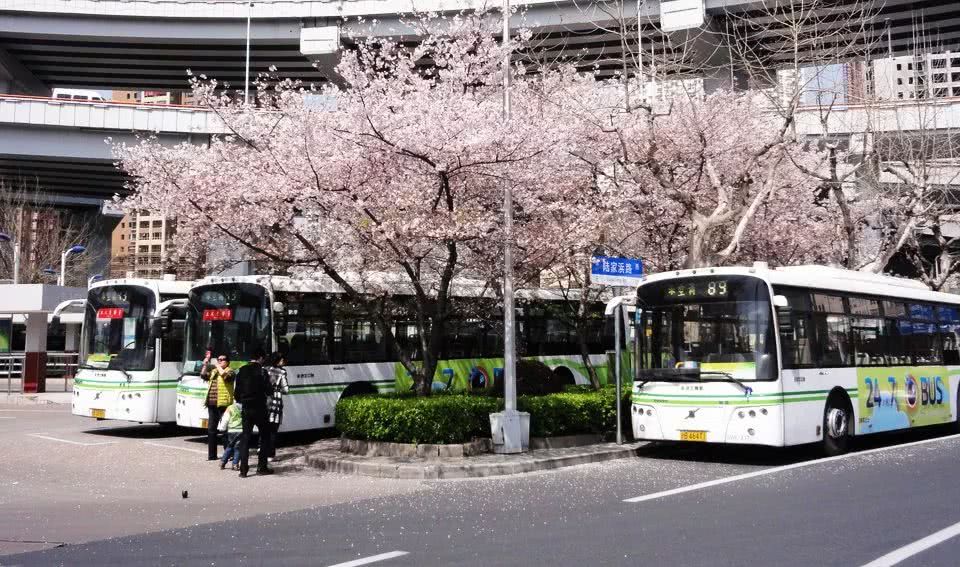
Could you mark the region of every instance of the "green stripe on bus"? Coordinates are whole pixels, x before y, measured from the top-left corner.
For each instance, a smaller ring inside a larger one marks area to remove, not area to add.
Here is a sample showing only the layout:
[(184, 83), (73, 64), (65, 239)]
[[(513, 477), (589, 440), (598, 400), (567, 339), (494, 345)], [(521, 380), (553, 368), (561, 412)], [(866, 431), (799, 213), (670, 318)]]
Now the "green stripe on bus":
[(758, 406), (817, 401), (824, 401), (828, 398), (825, 396), (811, 396), (807, 397), (797, 397), (785, 399), (755, 399), (745, 398), (741, 400), (708, 400), (704, 399), (676, 400), (672, 400), (660, 399), (655, 397), (647, 398), (633, 398), (632, 402), (653, 405), (684, 406), (698, 405), (696, 406)]

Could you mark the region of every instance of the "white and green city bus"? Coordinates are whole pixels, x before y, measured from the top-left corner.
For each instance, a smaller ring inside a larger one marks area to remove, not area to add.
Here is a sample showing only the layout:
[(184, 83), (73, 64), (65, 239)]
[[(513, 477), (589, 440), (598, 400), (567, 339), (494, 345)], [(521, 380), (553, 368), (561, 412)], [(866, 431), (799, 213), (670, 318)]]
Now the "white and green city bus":
[(761, 262), (752, 267), (710, 268), (663, 273), (645, 277), (637, 291), (636, 371), (631, 412), (633, 433), (639, 439), (784, 446), (819, 442), (829, 455), (844, 452), (851, 436), (930, 425), (956, 422), (958, 381), (960, 377), (960, 296), (932, 291), (917, 281), (819, 266), (802, 266), (771, 269)]
[[(256, 350), (286, 353), (290, 393), (285, 400), (282, 431), (333, 427), (335, 403), (342, 397), (362, 393), (404, 391), (412, 388), (412, 379), (396, 359), (393, 347), (378, 325), (369, 319), (330, 282), (312, 281), (275, 276), (242, 276), (234, 277), (207, 277), (190, 289), (183, 373), (177, 391), (177, 424), (188, 427), (206, 428), (207, 411), (204, 404), (207, 384), (199, 376), (205, 352), (211, 351), (213, 356), (228, 355), (234, 367), (242, 366)], [(499, 311), (493, 297), (483, 297), (483, 286), (455, 285), (455, 314), (448, 323), (433, 388), (458, 390), (489, 386), (501, 379), (503, 344)], [(575, 331), (550, 314), (563, 296), (547, 290), (522, 290), (518, 292), (518, 349), (522, 357), (542, 361), (564, 382), (588, 383), (587, 373), (577, 347)], [(392, 300), (395, 309), (392, 333), (413, 360), (419, 359), (420, 342), (409, 301), (401, 295)], [(588, 331), (590, 359), (601, 380), (605, 382), (607, 366), (603, 348), (613, 341), (606, 336), (601, 304), (597, 306), (597, 317)]]
[(191, 283), (169, 279), (115, 279), (97, 282), (91, 285), (86, 299), (81, 341), (80, 364), (74, 383), (72, 405), (72, 414), (100, 419), (124, 420), (141, 423), (175, 423), (176, 389), (183, 354), (184, 316), (187, 294)]

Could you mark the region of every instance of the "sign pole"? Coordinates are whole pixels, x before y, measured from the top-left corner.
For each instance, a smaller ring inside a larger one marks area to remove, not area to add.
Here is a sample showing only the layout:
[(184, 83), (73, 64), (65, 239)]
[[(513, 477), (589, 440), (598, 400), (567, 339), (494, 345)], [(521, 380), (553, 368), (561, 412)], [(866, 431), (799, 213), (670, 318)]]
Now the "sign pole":
[(616, 428), (616, 443), (620, 446), (623, 442), (622, 434), (621, 397), (621, 366), (622, 350), (621, 345), (622, 341), (621, 334), (621, 316), (623, 307), (622, 304), (618, 304), (615, 313), (615, 338), (616, 342), (615, 351), (616, 355), (615, 366), (616, 388), (616, 417), (617, 421)]

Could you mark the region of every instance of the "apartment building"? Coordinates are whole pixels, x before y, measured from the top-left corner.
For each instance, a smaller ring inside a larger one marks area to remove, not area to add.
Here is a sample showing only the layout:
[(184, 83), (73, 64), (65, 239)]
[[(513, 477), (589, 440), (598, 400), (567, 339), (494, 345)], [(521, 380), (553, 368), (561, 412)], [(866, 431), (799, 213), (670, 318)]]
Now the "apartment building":
[(872, 61), (876, 97), (882, 100), (907, 100), (919, 98), (933, 98), (960, 97), (960, 53), (947, 51), (943, 53), (935, 53), (895, 57)]
[(200, 258), (193, 261), (175, 260), (175, 246), (173, 242), (176, 227), (176, 223), (162, 216), (143, 211), (139, 211), (125, 216), (113, 232), (111, 244), (111, 264), (110, 275), (114, 278), (124, 277), (157, 278), (166, 273), (176, 274), (180, 279), (193, 279), (201, 275), (204, 258)]

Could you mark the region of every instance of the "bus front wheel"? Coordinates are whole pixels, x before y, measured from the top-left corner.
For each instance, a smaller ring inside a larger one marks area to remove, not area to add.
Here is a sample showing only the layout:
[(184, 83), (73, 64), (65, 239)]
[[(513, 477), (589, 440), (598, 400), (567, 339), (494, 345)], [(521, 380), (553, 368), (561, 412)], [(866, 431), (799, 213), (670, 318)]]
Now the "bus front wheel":
[(826, 455), (831, 456), (840, 455), (848, 451), (851, 433), (853, 414), (849, 403), (842, 396), (832, 395), (828, 400), (824, 413), (823, 422), (823, 450)]

